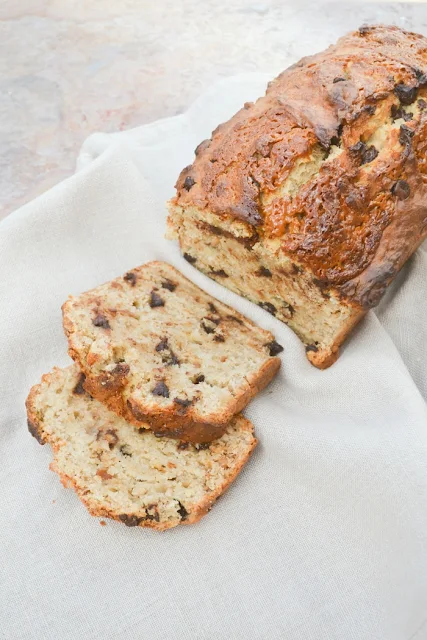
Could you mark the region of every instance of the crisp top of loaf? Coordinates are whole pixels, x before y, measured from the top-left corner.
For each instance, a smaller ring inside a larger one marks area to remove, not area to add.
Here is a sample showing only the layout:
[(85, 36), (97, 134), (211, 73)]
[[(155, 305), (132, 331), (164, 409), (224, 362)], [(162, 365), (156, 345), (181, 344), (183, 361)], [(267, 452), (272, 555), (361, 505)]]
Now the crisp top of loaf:
[(235, 417), (221, 438), (208, 446), (194, 446), (174, 440), (156, 437), (152, 432), (143, 429), (139, 431), (84, 392), (78, 367), (74, 365), (65, 369), (54, 369), (52, 373), (43, 376), (41, 383), (33, 387), (27, 400), (28, 422), (30, 431), (41, 444), (50, 443), (55, 456), (51, 468), (58, 473), (64, 485), (73, 487), (92, 515), (114, 518), (129, 526), (141, 526), (163, 529), (196, 521), (208, 511), (216, 499), (237, 475), (256, 444), (252, 424), (241, 416)]
[(134, 269), (123, 276), (76, 297), (72, 297), (63, 305), (64, 327), (69, 340), (69, 352), (86, 376), (85, 387), (93, 396), (107, 404), (110, 408), (134, 423), (147, 422), (159, 433), (196, 442), (206, 442), (220, 436), (233, 416), (269, 381), (279, 368), (280, 359), (274, 356), (282, 350), (271, 333), (258, 327), (246, 318), (201, 290), (170, 265), (160, 262), (153, 262)]
[(241, 220), (246, 226), (245, 236), (271, 244), (275, 250), (284, 252), (314, 275), (320, 286), (332, 287), (351, 302), (366, 308), (376, 304), (390, 281), (427, 232), (426, 186), (427, 102), (427, 38), (397, 28), (382, 25), (362, 28), (346, 36), (322, 53), (303, 59), (284, 72), (269, 85), (266, 95), (253, 103), (249, 103), (232, 118), (213, 132), (212, 138), (197, 146), (195, 163), (182, 171), (177, 183), (177, 196), (174, 203), (185, 208), (190, 206), (208, 210), (222, 217)]

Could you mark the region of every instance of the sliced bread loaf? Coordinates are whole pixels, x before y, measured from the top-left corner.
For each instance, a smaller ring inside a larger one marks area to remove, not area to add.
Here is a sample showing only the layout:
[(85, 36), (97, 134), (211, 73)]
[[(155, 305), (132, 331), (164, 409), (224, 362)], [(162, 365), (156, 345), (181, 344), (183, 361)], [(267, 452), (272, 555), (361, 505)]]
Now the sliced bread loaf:
[(170, 265), (160, 262), (152, 262), (134, 269), (123, 276), (77, 297), (71, 297), (63, 306), (64, 328), (69, 341), (69, 353), (86, 376), (85, 389), (94, 397), (103, 402), (113, 411), (138, 427), (150, 425), (156, 433), (192, 442), (209, 442), (223, 434), (232, 417), (244, 408), (251, 398), (269, 382), (280, 366), (280, 359), (275, 357), (283, 348), (275, 342), (272, 334), (258, 327), (246, 318), (201, 290)]
[(337, 360), (340, 346), (369, 309), (377, 305), (403, 265), (427, 236), (427, 200), (426, 159), (427, 121), (427, 38), (394, 26), (364, 25), (322, 52), (298, 61), (269, 83), (265, 95), (252, 103), (248, 102), (227, 122), (219, 125), (209, 138), (197, 146), (193, 163), (185, 167), (178, 178), (176, 197), (170, 202), (169, 235), (178, 240), (183, 254), (197, 268), (226, 287), (248, 298), (290, 326), (303, 341), (309, 361), (323, 370)]
[(33, 387), (27, 399), (28, 424), (30, 432), (41, 444), (50, 443), (55, 456), (50, 468), (58, 473), (64, 486), (73, 488), (92, 515), (112, 518), (130, 526), (150, 527), (161, 530), (181, 524), (194, 523), (202, 517), (238, 474), (256, 445), (252, 424), (241, 416), (236, 416), (220, 439), (209, 445), (193, 445), (166, 438), (158, 438), (148, 429), (138, 430), (114, 414), (83, 390), (82, 375), (75, 364), (65, 369), (54, 369), (52, 373), (43, 376), (41, 383)]

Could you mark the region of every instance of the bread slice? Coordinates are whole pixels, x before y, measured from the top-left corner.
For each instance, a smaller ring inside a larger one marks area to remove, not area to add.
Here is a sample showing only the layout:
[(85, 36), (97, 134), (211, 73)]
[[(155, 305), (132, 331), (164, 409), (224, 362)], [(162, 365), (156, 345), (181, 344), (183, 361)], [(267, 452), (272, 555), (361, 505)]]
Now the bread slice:
[(31, 433), (41, 444), (50, 443), (55, 457), (50, 468), (59, 474), (63, 486), (73, 488), (92, 515), (112, 518), (130, 526), (150, 527), (161, 530), (184, 524), (194, 523), (207, 513), (215, 501), (235, 478), (256, 445), (252, 424), (242, 416), (236, 416), (220, 439), (209, 445), (193, 445), (166, 438), (158, 438), (148, 429), (137, 430), (86, 393), (82, 386), (82, 375), (75, 364), (65, 369), (56, 368), (50, 373), (43, 376), (41, 383), (32, 388), (27, 400), (28, 425)]
[(86, 376), (85, 389), (94, 397), (103, 402), (113, 411), (138, 427), (150, 425), (158, 434), (193, 442), (210, 442), (224, 433), (233, 415), (241, 411), (251, 398), (270, 381), (280, 367), (280, 359), (275, 357), (283, 348), (275, 342), (272, 334), (258, 327), (246, 318), (201, 290), (170, 265), (160, 262), (152, 262), (134, 269), (123, 276), (77, 297), (71, 297), (63, 306), (64, 328), (69, 341), (69, 353)]

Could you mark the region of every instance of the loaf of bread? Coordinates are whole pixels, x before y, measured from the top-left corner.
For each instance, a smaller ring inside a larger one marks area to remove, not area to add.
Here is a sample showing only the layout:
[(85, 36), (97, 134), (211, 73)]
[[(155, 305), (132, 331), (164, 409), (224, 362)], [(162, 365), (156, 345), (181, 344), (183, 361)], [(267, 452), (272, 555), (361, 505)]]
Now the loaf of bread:
[(64, 328), (69, 341), (69, 353), (86, 377), (84, 387), (92, 396), (103, 402), (113, 411), (138, 427), (151, 426), (157, 434), (192, 442), (209, 442), (222, 435), (233, 416), (243, 409), (252, 397), (270, 381), (280, 366), (280, 359), (275, 356), (282, 350), (271, 333), (258, 327), (246, 318), (201, 290), (170, 265), (160, 262), (153, 262), (134, 269), (123, 276), (77, 297), (71, 297), (63, 306)]
[(193, 445), (166, 438), (158, 438), (148, 429), (136, 429), (110, 411), (84, 391), (81, 372), (74, 365), (65, 369), (56, 369), (42, 378), (42, 382), (31, 389), (27, 401), (28, 427), (33, 436), (42, 444), (49, 443), (53, 449), (54, 459), (50, 468), (58, 473), (64, 486), (73, 488), (92, 515), (112, 518), (130, 526), (150, 527), (161, 530), (181, 524), (190, 524), (200, 519), (235, 478), (249, 457), (256, 444), (252, 424), (241, 416), (234, 417), (222, 437), (209, 445)]
[(396, 274), (427, 234), (427, 39), (396, 27), (366, 26), (346, 36), (324, 52), (301, 60), (270, 83), (265, 96), (253, 103), (249, 103), (197, 147), (195, 162), (183, 170), (178, 180), (176, 197), (170, 202), (169, 235), (178, 239), (185, 258), (204, 273), (264, 308), (291, 327), (303, 341), (311, 363), (324, 369), (337, 359), (339, 346), (368, 309), (376, 305)]

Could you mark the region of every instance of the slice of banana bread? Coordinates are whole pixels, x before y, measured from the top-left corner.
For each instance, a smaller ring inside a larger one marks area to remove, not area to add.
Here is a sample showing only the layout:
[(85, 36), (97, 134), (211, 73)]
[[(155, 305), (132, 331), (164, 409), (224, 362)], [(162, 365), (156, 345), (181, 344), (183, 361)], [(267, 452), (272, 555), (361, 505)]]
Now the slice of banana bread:
[(82, 387), (82, 375), (75, 364), (65, 369), (56, 369), (43, 376), (41, 383), (32, 387), (26, 403), (29, 431), (42, 444), (49, 443), (55, 455), (50, 469), (58, 473), (64, 486), (73, 488), (92, 515), (112, 518), (130, 526), (149, 527), (160, 530), (195, 522), (203, 516), (238, 474), (256, 445), (252, 424), (240, 415), (233, 418), (222, 437), (209, 445), (193, 445), (166, 438), (158, 438), (149, 429), (138, 430), (94, 399)]
[(137, 426), (150, 426), (159, 434), (194, 442), (209, 442), (223, 434), (233, 415), (241, 411), (251, 398), (270, 381), (280, 366), (280, 359), (275, 357), (283, 348), (275, 342), (272, 334), (256, 326), (246, 318), (201, 290), (170, 265), (160, 262), (153, 262), (134, 269), (123, 276), (77, 297), (71, 297), (63, 306), (64, 328), (69, 341), (69, 353), (86, 376), (85, 389), (94, 397), (103, 402), (112, 410)]
[(309, 361), (323, 369), (337, 360), (340, 345), (368, 310), (376, 305), (405, 262), (427, 235), (427, 38), (396, 27), (365, 26), (343, 38), (323, 52), (298, 61), (269, 84), (266, 94), (254, 103), (248, 103), (227, 122), (217, 127), (210, 138), (197, 146), (193, 164), (183, 169), (177, 181), (177, 195), (170, 203), (169, 234), (178, 240), (184, 256), (197, 268), (225, 286), (245, 296), (289, 325), (304, 342)]

